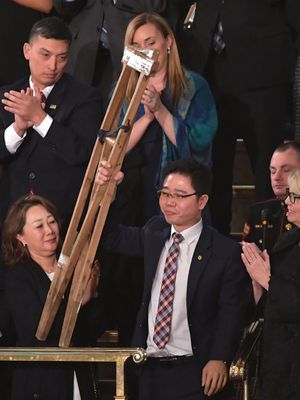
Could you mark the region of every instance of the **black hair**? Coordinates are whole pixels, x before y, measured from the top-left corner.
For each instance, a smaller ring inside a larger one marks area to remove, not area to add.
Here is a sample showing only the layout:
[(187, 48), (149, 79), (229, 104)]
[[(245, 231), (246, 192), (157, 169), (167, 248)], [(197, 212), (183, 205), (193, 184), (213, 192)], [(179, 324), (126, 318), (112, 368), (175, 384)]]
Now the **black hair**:
[(21, 198), (12, 205), (6, 217), (3, 230), (2, 245), (2, 252), (4, 261), (7, 266), (13, 266), (20, 262), (28, 262), (30, 255), (26, 245), (25, 248), (17, 238), (17, 234), (21, 234), (26, 223), (26, 216), (29, 209), (35, 206), (39, 205), (45, 208), (49, 212), (51, 213), (58, 224), (59, 228), (61, 226), (57, 211), (54, 205), (46, 199), (40, 196), (34, 195), (30, 195)]
[(72, 40), (72, 35), (67, 25), (61, 18), (57, 17), (46, 17), (36, 22), (32, 27), (29, 36), (29, 44), (36, 36), (40, 36), (47, 39), (53, 39), (66, 41), (70, 44)]
[(284, 152), (291, 149), (295, 151), (300, 159), (300, 142), (296, 140), (290, 140), (292, 141), (288, 141), (281, 144), (276, 148), (274, 152)]
[(162, 174), (162, 182), (164, 182), (167, 176), (173, 173), (177, 173), (181, 175), (189, 177), (192, 185), (195, 190), (198, 194), (198, 196), (205, 194), (209, 195), (211, 191), (212, 181), (212, 175), (208, 167), (201, 163), (193, 159), (180, 159), (170, 163), (163, 169)]

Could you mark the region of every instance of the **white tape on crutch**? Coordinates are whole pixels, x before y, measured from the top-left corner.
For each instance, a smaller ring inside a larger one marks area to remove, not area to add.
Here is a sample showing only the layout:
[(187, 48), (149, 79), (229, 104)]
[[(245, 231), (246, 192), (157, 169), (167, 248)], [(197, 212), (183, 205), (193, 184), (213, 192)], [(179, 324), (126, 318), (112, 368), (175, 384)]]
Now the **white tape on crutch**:
[(70, 257), (65, 255), (61, 253), (58, 260), (58, 267), (62, 269), (67, 266), (69, 261)]
[(125, 46), (122, 61), (122, 63), (126, 63), (130, 67), (141, 73), (144, 73), (144, 75), (149, 76), (152, 71), (153, 73), (152, 67), (157, 61), (158, 56), (159, 52), (153, 49), (142, 49), (132, 46)]

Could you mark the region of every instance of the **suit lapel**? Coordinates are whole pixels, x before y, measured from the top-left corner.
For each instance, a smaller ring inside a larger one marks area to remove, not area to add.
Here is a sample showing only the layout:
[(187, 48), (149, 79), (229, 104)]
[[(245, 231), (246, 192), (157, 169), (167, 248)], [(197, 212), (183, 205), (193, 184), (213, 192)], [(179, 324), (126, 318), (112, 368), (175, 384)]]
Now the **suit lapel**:
[(211, 236), (212, 234), (211, 229), (204, 224), (202, 232), (195, 249), (192, 260), (189, 273), (187, 289), (187, 307), (189, 310), (195, 291), (198, 286), (199, 280), (204, 271), (208, 267), (208, 263), (211, 256)]
[(63, 115), (65, 93), (67, 86), (67, 79), (65, 75), (64, 74), (61, 78), (55, 85), (48, 97), (46, 103), (45, 111), (53, 118), (55, 114), (55, 119), (59, 121), (61, 117), (59, 116)]

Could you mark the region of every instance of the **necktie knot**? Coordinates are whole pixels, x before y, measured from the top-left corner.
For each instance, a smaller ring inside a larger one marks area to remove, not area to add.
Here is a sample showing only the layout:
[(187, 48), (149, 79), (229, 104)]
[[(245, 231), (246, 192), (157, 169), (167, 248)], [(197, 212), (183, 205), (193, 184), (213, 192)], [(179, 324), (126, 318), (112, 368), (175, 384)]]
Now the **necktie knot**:
[(171, 236), (173, 237), (173, 241), (174, 243), (178, 243), (178, 244), (182, 242), (184, 240), (184, 236), (183, 238), (182, 234), (178, 233), (175, 233)]

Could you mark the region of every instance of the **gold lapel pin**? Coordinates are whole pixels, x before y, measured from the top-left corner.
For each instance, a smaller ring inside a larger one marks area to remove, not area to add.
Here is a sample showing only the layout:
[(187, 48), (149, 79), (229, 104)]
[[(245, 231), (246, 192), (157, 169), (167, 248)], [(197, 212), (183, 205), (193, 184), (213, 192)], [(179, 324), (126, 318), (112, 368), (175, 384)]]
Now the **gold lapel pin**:
[(56, 104), (50, 104), (49, 108), (51, 109), (55, 109), (54, 110), (58, 107), (57, 106)]
[(201, 256), (203, 255), (198, 255), (197, 259), (199, 260), (197, 261), (201, 261), (203, 257)]

